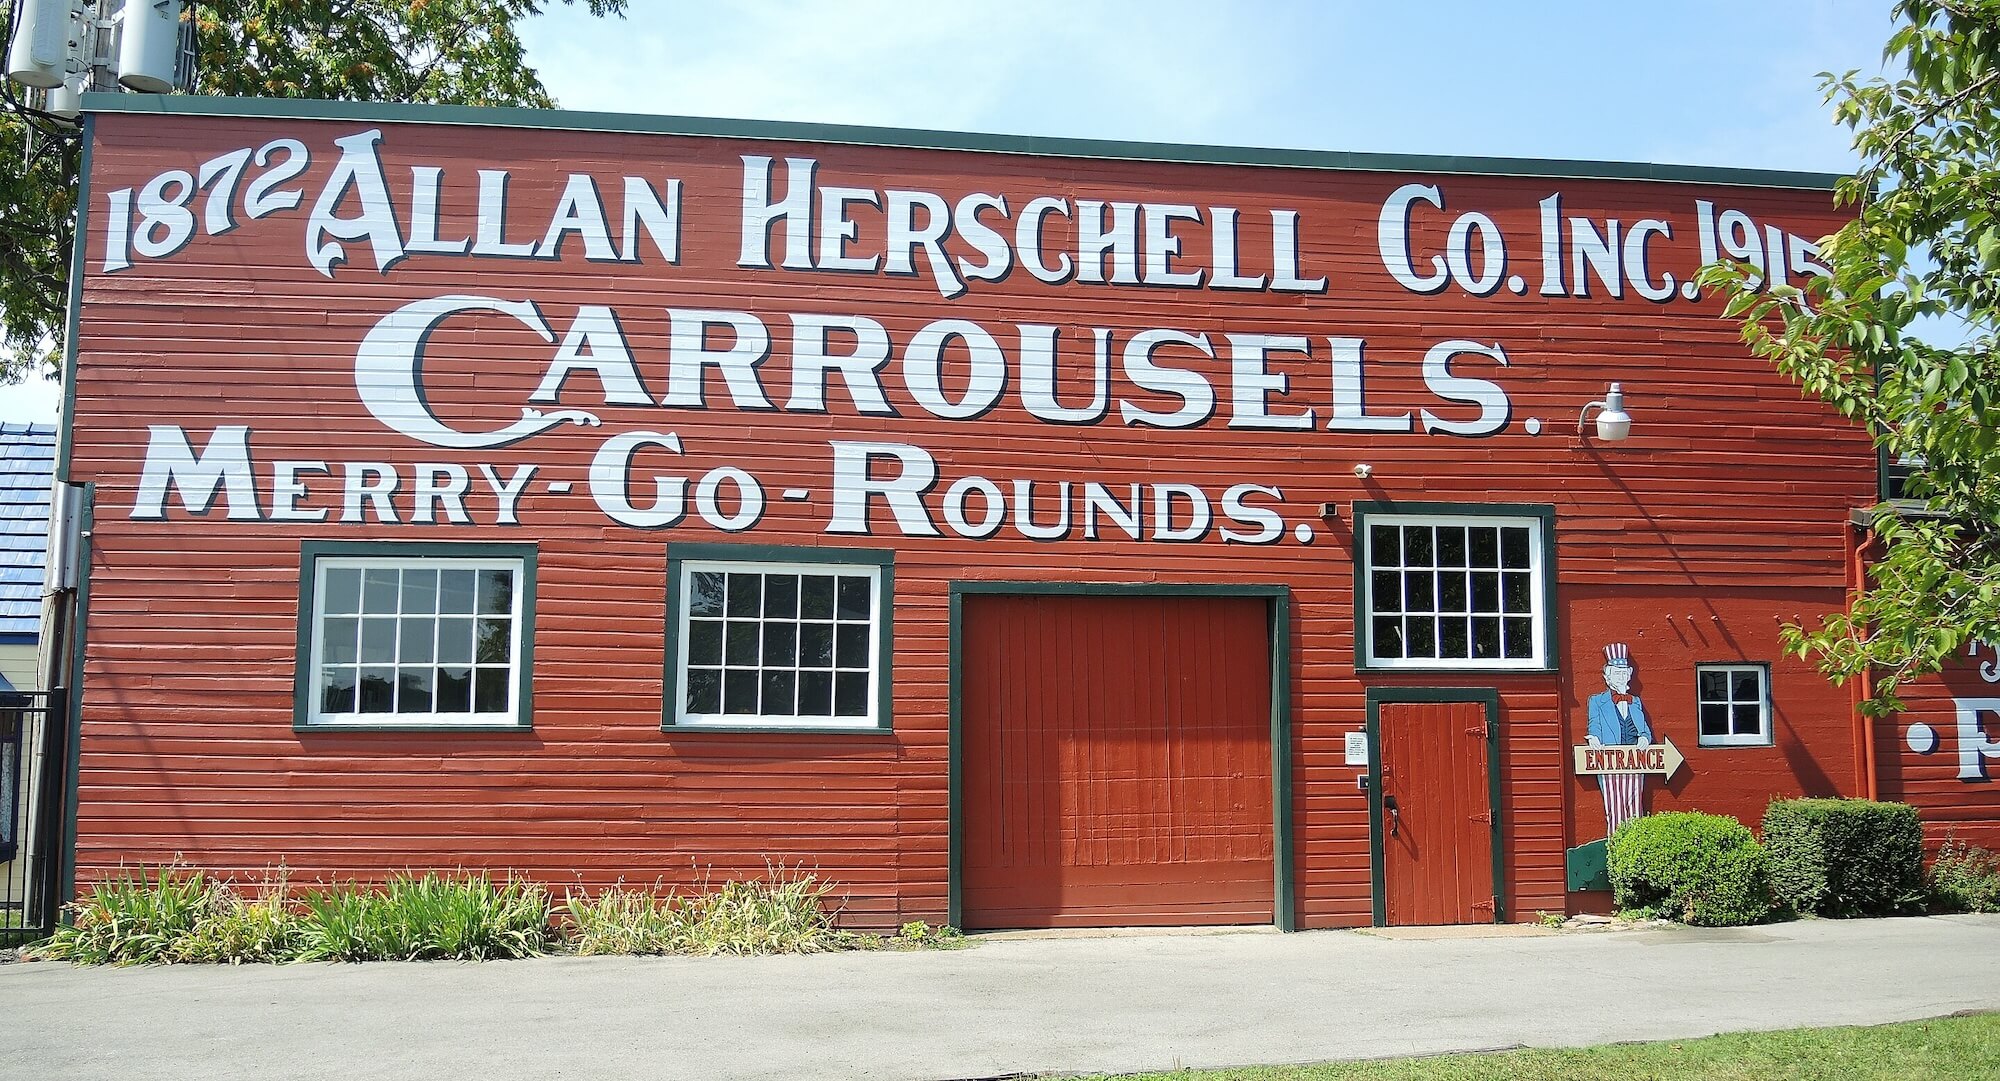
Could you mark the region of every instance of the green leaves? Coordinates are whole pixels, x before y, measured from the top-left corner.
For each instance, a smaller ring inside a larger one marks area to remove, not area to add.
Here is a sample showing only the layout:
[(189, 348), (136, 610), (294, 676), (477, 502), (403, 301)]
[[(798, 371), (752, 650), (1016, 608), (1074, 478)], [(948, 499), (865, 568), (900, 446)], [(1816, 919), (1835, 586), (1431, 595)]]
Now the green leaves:
[[(397, 102), (554, 107), (554, 102), (527, 60), (515, 27), (548, 6), (545, 0), (220, 0), (189, 6), (199, 37), (198, 94)], [(75, 140), (35, 135), (37, 149), (24, 158), (17, 150), (30, 140), (26, 122), (13, 113), (0, 112), (0, 240), (0, 386), (56, 368), (60, 361), (68, 294), (68, 266), (74, 228), (79, 156)], [(593, 16), (622, 16), (628, 0), (584, 0)], [(0, 29), (7, 28), (4, 5), (0, 5)]]
[(1884, 56), (1907, 77), (1859, 82), (1857, 72), (1821, 77), (1836, 120), (1852, 128), (1862, 167), (1838, 191), (1856, 219), (1819, 246), (1832, 277), (1813, 280), (1799, 293), (1753, 291), (1751, 269), (1726, 263), (1705, 269), (1701, 282), (1729, 294), (1725, 315), (1742, 320), (1744, 341), (1805, 390), (1870, 428), (1886, 456), (1911, 470), (1902, 505), (1877, 508), (1875, 527), (1879, 557), (1848, 611), (1784, 633), (1785, 648), (1815, 662), (1837, 683), (1872, 673), (1875, 694), (1863, 709), (1876, 715), (1898, 708), (1897, 688), (1962, 656), (1970, 640), (2000, 641), (2000, 366), (1992, 351), (2000, 330), (2000, 0), (1902, 0)]

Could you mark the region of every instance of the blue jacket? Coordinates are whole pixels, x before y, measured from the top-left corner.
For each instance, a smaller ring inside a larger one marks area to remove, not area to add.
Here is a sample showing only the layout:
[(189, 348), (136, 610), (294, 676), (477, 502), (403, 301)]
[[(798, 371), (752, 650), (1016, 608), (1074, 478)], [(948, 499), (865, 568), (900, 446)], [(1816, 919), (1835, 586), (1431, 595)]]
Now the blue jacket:
[[(1612, 700), (1612, 691), (1606, 690), (1590, 697), (1587, 706), (1589, 736), (1606, 745), (1622, 745), (1622, 720)], [(1653, 740), (1641, 700), (1635, 695), (1629, 705), (1630, 719), (1637, 731), (1637, 743), (1650, 744)]]

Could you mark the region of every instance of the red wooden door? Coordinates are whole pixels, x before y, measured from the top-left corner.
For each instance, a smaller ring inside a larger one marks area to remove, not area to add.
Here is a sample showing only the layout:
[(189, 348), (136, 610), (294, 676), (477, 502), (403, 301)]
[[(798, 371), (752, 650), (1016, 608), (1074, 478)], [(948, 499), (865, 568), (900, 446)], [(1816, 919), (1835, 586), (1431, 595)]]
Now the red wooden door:
[(1378, 709), (1381, 815), (1387, 924), (1394, 925), (1437, 925), (1494, 922), (1495, 916), (1493, 861), (1494, 831), (1490, 799), (1486, 705), (1478, 702), (1384, 703)]
[(1274, 919), (1273, 818), (1269, 633), (1266, 601), (1256, 598), (972, 595), (963, 600), (961, 655), (962, 920), (968, 928), (1269, 923)]

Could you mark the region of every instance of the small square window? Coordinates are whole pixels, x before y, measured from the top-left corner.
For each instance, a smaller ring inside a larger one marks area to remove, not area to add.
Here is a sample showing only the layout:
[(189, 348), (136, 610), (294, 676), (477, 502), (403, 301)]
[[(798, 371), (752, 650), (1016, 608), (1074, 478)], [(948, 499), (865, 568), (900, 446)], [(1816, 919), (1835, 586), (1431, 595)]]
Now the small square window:
[(1698, 743), (1703, 746), (1767, 746), (1773, 743), (1769, 686), (1769, 667), (1764, 664), (1703, 664), (1696, 667)]
[(885, 679), (891, 580), (886, 554), (843, 550), (798, 549), (799, 562), (735, 559), (732, 546), (677, 545), (670, 549), (670, 575), (678, 598), (670, 626), (676, 632), (666, 722), (669, 727), (887, 728)]
[(309, 542), (303, 553), (302, 580), (305, 638), (299, 650), (297, 723), (301, 726), (526, 727), (531, 625), (527, 602), (533, 591), (534, 552), (530, 546), (396, 545)]

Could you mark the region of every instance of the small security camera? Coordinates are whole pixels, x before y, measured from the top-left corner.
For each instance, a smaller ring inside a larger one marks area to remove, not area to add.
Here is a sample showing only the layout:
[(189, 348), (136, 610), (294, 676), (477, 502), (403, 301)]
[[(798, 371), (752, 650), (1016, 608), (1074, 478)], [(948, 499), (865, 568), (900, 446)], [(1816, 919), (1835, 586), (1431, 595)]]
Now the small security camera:
[(1364, 463), (1355, 465), (1352, 470), (1353, 474), (1356, 478), (1365, 480), (1372, 476), (1372, 466)]

